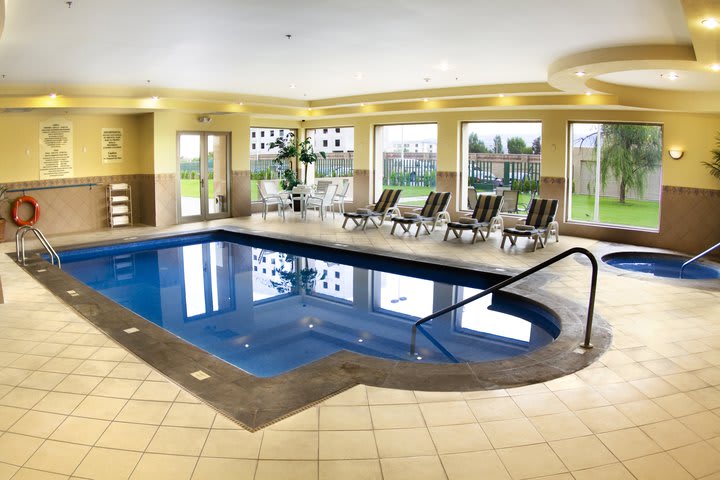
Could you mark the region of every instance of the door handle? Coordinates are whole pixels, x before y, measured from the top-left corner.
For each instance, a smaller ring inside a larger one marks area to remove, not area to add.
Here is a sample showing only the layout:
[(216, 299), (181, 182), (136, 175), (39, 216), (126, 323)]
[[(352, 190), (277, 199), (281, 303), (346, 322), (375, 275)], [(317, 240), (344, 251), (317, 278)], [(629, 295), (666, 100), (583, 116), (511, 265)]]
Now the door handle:
[(204, 187), (204, 179), (201, 178), (200, 180), (200, 184), (201, 188)]

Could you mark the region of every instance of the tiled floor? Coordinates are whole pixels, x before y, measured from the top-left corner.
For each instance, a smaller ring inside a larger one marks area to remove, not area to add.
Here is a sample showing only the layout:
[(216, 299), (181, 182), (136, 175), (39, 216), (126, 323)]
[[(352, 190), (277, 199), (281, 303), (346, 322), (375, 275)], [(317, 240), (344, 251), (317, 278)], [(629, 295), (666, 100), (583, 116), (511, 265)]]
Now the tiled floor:
[[(720, 287), (696, 288), (604, 270), (600, 274), (596, 311), (614, 326), (613, 348), (595, 365), (567, 377), (518, 389), (459, 393), (412, 392), (360, 386), (258, 432), (249, 434), (170, 382), (111, 341), (40, 286), (3, 254), (0, 269), (6, 303), (0, 306), (0, 479), (124, 478), (179, 479), (539, 479), (720, 479)], [(342, 231), (339, 220), (301, 222), (269, 215), (264, 223), (259, 216), (222, 222), (347, 244), (359, 244), (431, 258), (453, 258), (514, 270), (528, 267), (573, 245), (601, 252), (608, 245), (568, 236), (533, 254), (521, 247), (500, 251), (497, 233), (485, 244), (442, 242), (443, 231), (419, 238), (389, 236), (389, 230)], [(543, 288), (582, 303), (587, 301), (589, 269), (571, 258), (552, 268), (557, 277)], [(144, 233), (141, 228), (50, 238), (57, 245)], [(10, 251), (12, 244), (3, 244), (0, 250)], [(202, 227), (196, 224), (168, 230)]]

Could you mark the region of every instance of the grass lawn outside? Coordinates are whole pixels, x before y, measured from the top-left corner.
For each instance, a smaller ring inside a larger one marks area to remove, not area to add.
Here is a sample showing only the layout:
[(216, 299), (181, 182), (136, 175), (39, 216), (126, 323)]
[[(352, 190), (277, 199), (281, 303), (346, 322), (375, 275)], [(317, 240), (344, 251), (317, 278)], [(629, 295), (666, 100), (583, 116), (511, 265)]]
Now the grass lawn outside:
[[(616, 198), (600, 197), (599, 210), (599, 222), (606, 224), (622, 225), (646, 228), (659, 228), (659, 201), (626, 200), (625, 204), (620, 204)], [(572, 194), (572, 207), (570, 219), (580, 221), (594, 221), (594, 196)]]
[[(200, 187), (198, 178), (194, 180), (190, 179), (181, 179), (181, 196), (189, 198), (200, 198)], [(212, 181), (210, 181), (208, 187), (208, 198), (214, 198), (214, 186)]]

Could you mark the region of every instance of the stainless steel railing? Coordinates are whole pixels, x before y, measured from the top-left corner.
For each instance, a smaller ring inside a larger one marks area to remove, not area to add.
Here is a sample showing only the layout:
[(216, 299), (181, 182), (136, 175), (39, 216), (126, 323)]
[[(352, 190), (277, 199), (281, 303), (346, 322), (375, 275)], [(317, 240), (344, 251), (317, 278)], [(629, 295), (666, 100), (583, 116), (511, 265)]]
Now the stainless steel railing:
[(38, 229), (28, 225), (26, 225), (19, 228), (16, 233), (16, 255), (17, 261), (22, 263), (24, 265), (26, 260), (25, 251), (25, 235), (30, 231), (33, 233), (48, 253), (51, 264), (55, 264), (56, 260), (58, 268), (61, 268), (61, 262), (59, 257), (42, 232)]
[(687, 265), (688, 265), (694, 262), (713, 251), (714, 250), (720, 247), (720, 242), (718, 243), (712, 247), (697, 255), (691, 259), (683, 263), (680, 269), (679, 275), (679, 279), (683, 277), (683, 271)]

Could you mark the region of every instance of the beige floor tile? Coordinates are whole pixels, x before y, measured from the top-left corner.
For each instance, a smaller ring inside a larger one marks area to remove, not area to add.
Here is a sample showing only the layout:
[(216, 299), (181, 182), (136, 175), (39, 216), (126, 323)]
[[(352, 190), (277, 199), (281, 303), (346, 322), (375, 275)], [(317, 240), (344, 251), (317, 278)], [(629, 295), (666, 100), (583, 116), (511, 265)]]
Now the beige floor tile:
[(206, 441), (201, 456), (246, 459), (257, 459), (259, 456), (260, 447), (263, 436), (263, 431), (252, 433), (242, 429), (228, 430), (212, 429)]
[(55, 391), (60, 392), (88, 395), (103, 379), (100, 377), (77, 375), (70, 374), (54, 388)]
[(701, 440), (699, 436), (677, 420), (673, 419), (665, 421), (646, 425), (639, 427), (663, 449), (667, 450), (695, 443)]
[(83, 375), (88, 375), (104, 377), (108, 375), (117, 365), (117, 362), (113, 362), (98, 360), (86, 360), (78, 366), (73, 372), (74, 374)]
[(637, 427), (628, 429), (598, 434), (598, 438), (609, 448), (616, 457), (622, 461), (649, 455), (662, 451), (662, 449), (649, 437), (644, 432)]
[(122, 409), (128, 400), (103, 397), (87, 396), (72, 413), (73, 416), (110, 420), (114, 419)]
[(323, 403), (326, 405), (367, 405), (368, 402), (366, 389), (364, 385), (358, 385), (330, 398)]
[(420, 391), (414, 391), (418, 403), (441, 402), (447, 402), (465, 400), (460, 392), (442, 392)]
[(51, 390), (56, 387), (59, 383), (65, 379), (66, 374), (40, 371), (36, 371), (22, 381), (19, 386), (27, 388), (41, 389), (46, 390)]
[(551, 391), (553, 392), (582, 387), (586, 385), (584, 381), (574, 374), (571, 374), (566, 376), (551, 380), (552, 381), (545, 382), (545, 386)]
[(142, 454), (139, 452), (133, 452), (101, 448), (92, 448), (74, 472), (74, 476), (97, 479), (110, 480), (124, 480), (128, 478), (138, 463)]
[(257, 461), (253, 460), (230, 459), (220, 458), (200, 458), (196, 466), (192, 476), (192, 480), (218, 480), (223, 478), (227, 478), (235, 480), (253, 480), (255, 473)]
[(45, 438), (49, 437), (52, 433), (66, 418), (64, 415), (33, 411), (29, 411), (11, 427), (7, 431), (15, 433), (40, 437)]
[(367, 386), (367, 394), (369, 405), (383, 405), (406, 404), (412, 404), (416, 403), (416, 399), (414, 393), (410, 391)]
[(89, 357), (90, 359), (97, 360), (114, 361), (119, 362), (124, 360), (127, 361), (126, 359), (130, 354), (124, 349), (116, 347), (101, 347), (94, 353)]
[(672, 385), (681, 392), (688, 392), (707, 387), (708, 384), (696, 376), (690, 373), (680, 373), (676, 374), (663, 376), (663, 379)]
[(378, 457), (378, 449), (375, 442), (375, 436), (372, 431), (321, 431), (319, 434), (319, 456), (320, 460), (359, 459), (373, 459)]
[(90, 449), (88, 446), (46, 440), (26, 463), (25, 467), (67, 475), (71, 474), (84, 458)]
[(319, 430), (371, 430), (373, 425), (371, 418), (369, 406), (326, 406), (319, 406)]
[(511, 397), (501, 397), (499, 398), (491, 398), (476, 400), (471, 400), (467, 402), (478, 422), (486, 422), (500, 420), (507, 420), (525, 417), (522, 411), (517, 405)]
[(259, 460), (258, 462), (254, 480), (276, 480), (280, 479), (297, 480), (317, 480), (318, 476), (318, 461), (289, 461), (267, 460)]
[(691, 480), (693, 477), (678, 463), (668, 454), (664, 452), (629, 460), (624, 462), (625, 465), (636, 478), (638, 480)]
[(89, 346), (69, 345), (59, 353), (58, 352), (58, 356), (63, 357), (79, 359), (87, 359), (97, 351), (99, 347), (95, 346)]
[(492, 449), (492, 445), (478, 423), (470, 423), (472, 424), (429, 427), (428, 429), (439, 454), (447, 454), (456, 453), (473, 452)]
[(157, 430), (157, 426), (151, 425), (116, 422), (111, 423), (109, 427), (104, 431), (95, 446), (124, 450), (145, 451)]
[(559, 474), (567, 471), (566, 467), (548, 445), (543, 443), (541, 444), (508, 448), (498, 450), (497, 453), (501, 460), (513, 479), (524, 479)]
[(720, 472), (720, 452), (705, 442), (699, 442), (694, 444), (688, 445), (667, 452), (691, 474), (697, 478)]
[(629, 382), (648, 397), (652, 398), (670, 395), (678, 393), (678, 390), (672, 385), (661, 378), (655, 377), (643, 379)]
[(496, 449), (510, 447), (540, 443), (544, 442), (544, 439), (528, 419), (523, 418), (521, 419), (505, 420), (493, 422), (485, 422), (480, 424), (491, 443)]
[(130, 480), (186, 480), (190, 479), (197, 462), (197, 458), (193, 457), (186, 457), (174, 455), (163, 455), (159, 454), (145, 453), (141, 458), (131, 476)]
[(187, 403), (198, 404), (203, 403), (198, 397), (185, 390), (181, 389), (178, 395), (174, 401), (176, 403)]
[(381, 458), (396, 457), (408, 457), (415, 456), (436, 455), (436, 449), (432, 441), (430, 434), (426, 428), (413, 428), (411, 429), (401, 429), (379, 430), (374, 431), (377, 444), (378, 453)]
[[(575, 411), (580, 410), (584, 410), (609, 405), (609, 403), (595, 388), (588, 386), (584, 387), (556, 392), (557, 397), (570, 409)], [(621, 385), (624, 383), (618, 383), (616, 384), (607, 384), (610, 385)], [(550, 412), (553, 413), (562, 413), (560, 412)]]
[(533, 394), (516, 396), (512, 398), (526, 416), (531, 417), (543, 415), (547, 415), (567, 412), (568, 409), (555, 393), (542, 393), (540, 394)]
[(384, 458), (380, 461), (384, 480), (439, 480), (447, 478), (443, 469), (440, 459), (436, 456), (416, 456), (418, 457), (396, 458)]
[(686, 393), (679, 393), (671, 395), (655, 398), (653, 401), (675, 418), (702, 412), (706, 410), (703, 406), (693, 400)]
[(623, 378), (611, 370), (605, 367), (598, 368), (588, 369), (576, 372), (576, 375), (589, 385), (600, 385), (612, 383), (618, 383), (623, 381)]
[(49, 438), (52, 440), (83, 444), (88, 445), (94, 445), (106, 429), (110, 423), (109, 421), (76, 417), (68, 417), (53, 433)]
[(585, 469), (618, 462), (615, 456), (593, 435), (583, 437), (550, 442), (551, 447), (568, 469), (573, 470)]
[(16, 466), (4, 463), (0, 463), (0, 480), (10, 480), (20, 468)]
[(8, 367), (0, 370), (0, 384), (4, 385), (13, 386), (17, 386), (30, 376), (33, 372), (29, 370)]
[(131, 398), (141, 383), (139, 380), (134, 380), (111, 378), (104, 378), (92, 391), (90, 395), (111, 397), (127, 399)]
[(265, 430), (260, 451), (259, 459), (288, 460), (317, 460), (319, 455), (318, 450), (319, 437), (318, 432), (292, 431), (281, 431)]
[(69, 415), (82, 401), (86, 397), (83, 395), (58, 392), (50, 392), (34, 406), (34, 410), (43, 411), (53, 413)]
[(134, 363), (120, 362), (106, 377), (114, 378), (118, 378), (136, 380), (145, 380), (151, 372), (152, 370), (149, 366), (139, 363)]
[(412, 404), (402, 405), (371, 405), (370, 410), (374, 429), (401, 428), (408, 428), (425, 427), (425, 420), (418, 405)]
[(614, 464), (606, 465), (572, 472), (575, 480), (635, 480), (635, 478), (622, 463), (614, 463)]
[(118, 421), (136, 423), (142, 423), (156, 425), (160, 425), (171, 407), (172, 403), (168, 402), (142, 401), (138, 400), (129, 400), (123, 407), (115, 419)]
[(552, 415), (538, 416), (530, 419), (533, 425), (543, 437), (547, 441), (561, 440), (565, 439), (578, 437), (593, 434), (574, 413), (563, 413)]
[(476, 420), (465, 399), (460, 401), (441, 402), (425, 403), (421, 404), (420, 408), (426, 423), (429, 426), (455, 425), (475, 422)]
[(43, 442), (43, 439), (29, 436), (10, 433), (3, 434), (0, 438), (0, 462), (14, 465), (21, 466), (33, 455)]
[(147, 452), (180, 455), (200, 455), (206, 439), (209, 433), (207, 429), (179, 427), (172, 427), (160, 426), (147, 448)]
[(176, 398), (180, 390), (177, 386), (165, 381), (160, 382), (152, 381), (144, 381), (137, 389), (132, 398), (136, 400), (172, 401)]
[(339, 479), (348, 480), (382, 480), (382, 474), (379, 460), (374, 459), (372, 460), (346, 460), (342, 461), (332, 460), (321, 460), (319, 463), (319, 480), (335, 480)]
[(687, 392), (687, 395), (695, 401), (704, 406), (705, 408), (712, 409), (720, 408), (720, 390), (714, 387), (704, 388)]
[(612, 406), (604, 407), (592, 408), (585, 410), (580, 410), (574, 413), (593, 433), (609, 432), (635, 426), (620, 410)]
[(216, 414), (215, 410), (203, 404), (174, 403), (169, 410), (161, 425), (205, 428), (211, 428)]
[(23, 416), (29, 410), (15, 407), (0, 406), (0, 430), (7, 430)]
[(636, 425), (643, 425), (667, 420), (673, 417), (671, 415), (652, 400), (646, 399), (617, 405), (617, 409), (620, 411)]
[(720, 435), (720, 417), (710, 412), (703, 412), (680, 418), (679, 421), (692, 430), (703, 439), (709, 439)]
[(40, 401), (44, 396), (49, 393), (45, 390), (39, 390), (20, 387), (16, 387), (4, 395), (0, 400), (0, 405), (30, 409)]
[(441, 460), (444, 468), (449, 480), (474, 480), (478, 479), (487, 480), (510, 480), (510, 476), (498, 456), (494, 451), (483, 452), (463, 453), (441, 455)]
[(53, 473), (27, 468), (20, 468), (17, 472), (12, 478), (15, 480), (67, 480), (69, 476), (62, 474)]
[(78, 359), (66, 358), (60, 357), (56, 357), (51, 359), (42, 366), (38, 370), (49, 372), (69, 374), (79, 366), (84, 360)]
[[(311, 407), (269, 426), (268, 429), (273, 430), (306, 431), (317, 431), (319, 427), (319, 407)], [(222, 415), (218, 415), (216, 420)], [(228, 427), (220, 427), (224, 429)]]
[(231, 429), (229, 430), (238, 429), (243, 429), (239, 424), (220, 413), (218, 413), (215, 418), (212, 428), (217, 429)]
[(602, 395), (605, 399), (614, 404), (631, 402), (634, 401), (648, 399), (645, 395), (629, 383), (617, 383), (613, 384), (602, 385), (594, 387), (596, 391)]

